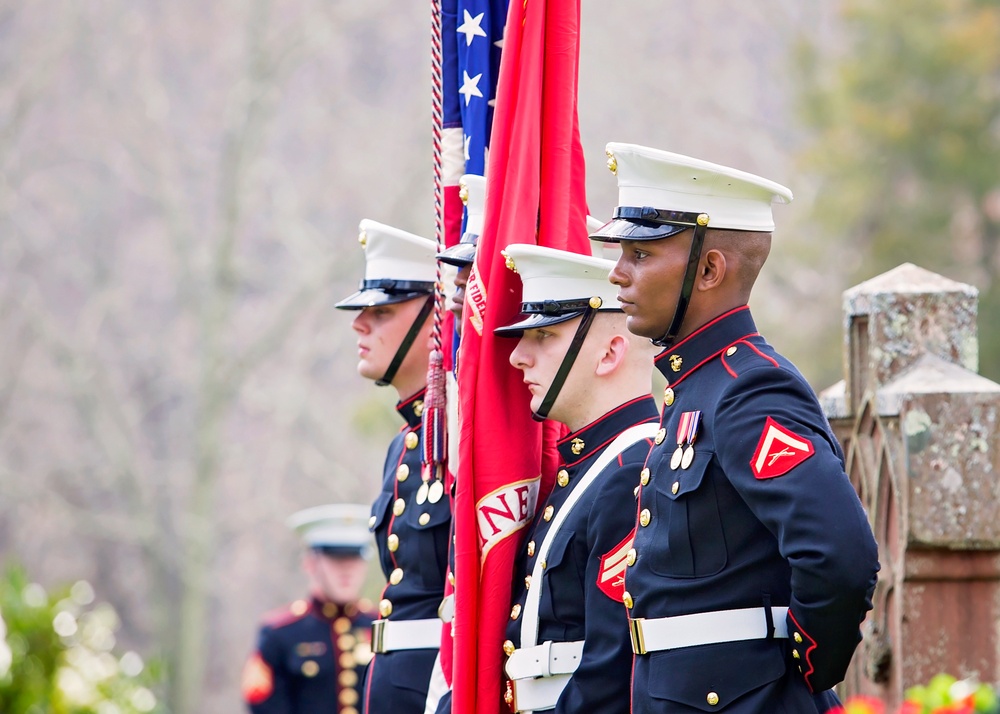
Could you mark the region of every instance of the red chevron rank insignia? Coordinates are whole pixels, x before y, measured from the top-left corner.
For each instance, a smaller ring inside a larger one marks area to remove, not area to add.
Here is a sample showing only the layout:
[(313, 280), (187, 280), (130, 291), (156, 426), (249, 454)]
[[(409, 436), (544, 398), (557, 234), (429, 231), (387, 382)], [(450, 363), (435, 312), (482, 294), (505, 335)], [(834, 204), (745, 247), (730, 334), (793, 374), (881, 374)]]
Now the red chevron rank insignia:
[(255, 705), (261, 704), (271, 696), (274, 690), (273, 683), (273, 673), (271, 668), (263, 659), (259, 653), (254, 653), (245, 664), (241, 679), (241, 687), (244, 699), (248, 704)]
[(814, 454), (814, 449), (810, 441), (796, 435), (768, 417), (750, 465), (756, 478), (763, 480), (783, 475), (806, 460)]
[(625, 590), (624, 581), (624, 576), (628, 561), (628, 557), (634, 541), (635, 529), (633, 529), (624, 540), (601, 558), (600, 569), (597, 582), (598, 588), (614, 601), (621, 602)]

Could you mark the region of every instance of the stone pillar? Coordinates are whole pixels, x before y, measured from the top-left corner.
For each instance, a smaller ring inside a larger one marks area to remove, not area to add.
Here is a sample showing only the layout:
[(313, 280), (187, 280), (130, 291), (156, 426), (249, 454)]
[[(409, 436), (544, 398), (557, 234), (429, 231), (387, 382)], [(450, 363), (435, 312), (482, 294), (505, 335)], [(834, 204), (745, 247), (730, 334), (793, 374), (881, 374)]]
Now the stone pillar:
[(819, 395), (846, 455), (846, 469), (868, 512), (879, 545), (881, 567), (874, 608), (863, 628), (865, 636), (845, 681), (843, 694), (870, 694), (884, 698), (893, 710), (901, 701), (905, 690), (942, 672), (990, 683), (1000, 682), (1000, 385), (978, 375), (977, 290), (906, 263), (843, 293), (845, 379)]

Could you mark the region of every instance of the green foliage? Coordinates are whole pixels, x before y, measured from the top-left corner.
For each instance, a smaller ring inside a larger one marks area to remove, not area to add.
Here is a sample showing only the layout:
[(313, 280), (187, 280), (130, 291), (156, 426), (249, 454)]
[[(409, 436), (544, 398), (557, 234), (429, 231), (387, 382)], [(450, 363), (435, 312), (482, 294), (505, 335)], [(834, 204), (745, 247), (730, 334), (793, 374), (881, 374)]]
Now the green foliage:
[[(993, 315), (1000, 302), (1000, 123), (1000, 5), (982, 0), (844, 0), (842, 22), (846, 40), (837, 56), (828, 56), (812, 42), (803, 40), (797, 52), (802, 116), (815, 137), (803, 157), (807, 167), (821, 178), (822, 188), (815, 215), (830, 240), (844, 249), (842, 255), (856, 280), (865, 279), (908, 261), (981, 288), (981, 316)], [(981, 373), (1000, 380), (1000, 329), (994, 320), (980, 320)]]
[(21, 567), (11, 567), (0, 580), (0, 710), (6, 714), (148, 714), (159, 710), (157, 700), (151, 688), (159, 678), (156, 666), (147, 666), (135, 652), (114, 655), (115, 633), (119, 626), (118, 616), (109, 605), (94, 602), (93, 588), (83, 580), (51, 593), (30, 581)]
[(921, 714), (942, 711), (964, 711), (987, 714), (995, 714), (1000, 708), (996, 693), (990, 686), (965, 680), (958, 680), (953, 676), (946, 674), (938, 674), (925, 686), (912, 687), (906, 691), (906, 701), (922, 708), (910, 708), (910, 714)]

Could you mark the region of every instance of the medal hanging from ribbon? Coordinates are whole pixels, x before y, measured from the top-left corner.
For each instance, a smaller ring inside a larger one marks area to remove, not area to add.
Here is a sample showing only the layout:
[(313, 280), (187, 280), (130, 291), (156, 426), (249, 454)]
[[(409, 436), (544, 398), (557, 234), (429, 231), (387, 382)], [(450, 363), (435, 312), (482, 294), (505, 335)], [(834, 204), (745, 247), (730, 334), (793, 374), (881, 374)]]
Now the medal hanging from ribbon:
[(696, 439), (700, 423), (702, 412), (699, 410), (682, 413), (678, 422), (676, 439), (677, 447), (671, 458), (670, 465), (673, 470), (689, 468), (694, 458), (694, 450), (693, 445)]

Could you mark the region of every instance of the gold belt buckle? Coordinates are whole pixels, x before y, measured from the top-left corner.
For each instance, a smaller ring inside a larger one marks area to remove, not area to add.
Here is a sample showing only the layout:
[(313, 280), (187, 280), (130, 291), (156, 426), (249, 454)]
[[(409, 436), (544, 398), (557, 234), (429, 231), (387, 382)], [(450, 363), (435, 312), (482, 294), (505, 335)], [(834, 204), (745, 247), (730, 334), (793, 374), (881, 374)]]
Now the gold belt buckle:
[(647, 654), (642, 630), (644, 618), (629, 619), (629, 628), (633, 653), (639, 655)]
[(381, 654), (386, 652), (384, 644), (384, 631), (387, 620), (381, 619), (372, 622), (371, 628), (372, 628), (371, 647), (373, 654)]

